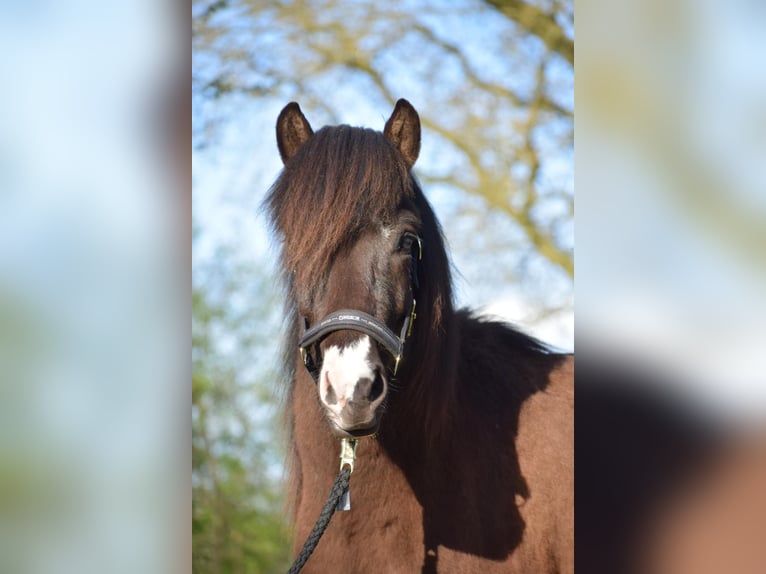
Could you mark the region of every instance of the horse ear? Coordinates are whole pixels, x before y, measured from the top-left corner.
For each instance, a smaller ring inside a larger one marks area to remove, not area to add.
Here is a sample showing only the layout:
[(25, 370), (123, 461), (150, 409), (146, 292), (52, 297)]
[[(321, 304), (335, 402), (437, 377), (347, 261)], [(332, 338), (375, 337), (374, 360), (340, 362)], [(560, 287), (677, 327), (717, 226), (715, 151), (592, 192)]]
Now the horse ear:
[(277, 142), (279, 150), (283, 163), (287, 163), (288, 160), (294, 156), (297, 151), (313, 134), (313, 130), (303, 114), (299, 106), (296, 102), (291, 102), (282, 110), (278, 118), (276, 127), (277, 133)]
[(419, 156), (421, 131), (419, 117), (413, 106), (406, 99), (399, 99), (391, 116), (385, 125), (384, 134), (400, 151), (404, 157), (409, 167), (412, 167)]

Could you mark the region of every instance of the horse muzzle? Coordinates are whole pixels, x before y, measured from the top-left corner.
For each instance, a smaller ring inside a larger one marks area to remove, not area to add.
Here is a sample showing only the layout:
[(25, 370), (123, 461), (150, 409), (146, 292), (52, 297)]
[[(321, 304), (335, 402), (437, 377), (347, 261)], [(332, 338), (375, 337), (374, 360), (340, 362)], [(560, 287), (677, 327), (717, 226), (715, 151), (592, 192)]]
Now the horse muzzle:
[(331, 346), (325, 350), (321, 369), (318, 379), (319, 396), (328, 418), (339, 435), (357, 437), (375, 433), (379, 425), (382, 408), (388, 389), (388, 382), (376, 350), (369, 336), (363, 336), (347, 347), (342, 348)]
[[(358, 310), (342, 310), (331, 313), (310, 329), (307, 321), (304, 317), (304, 332), (299, 343), (299, 347), (304, 364), (319, 388), (319, 395), (329, 419), (338, 435), (355, 437), (374, 434), (379, 426), (382, 408), (388, 389), (388, 381), (395, 377), (407, 338), (415, 317), (415, 301), (413, 297), (411, 311), (405, 316), (399, 337), (378, 319)], [(330, 334), (343, 330), (354, 331), (363, 335), (352, 344), (342, 348), (330, 346), (321, 352), (319, 347)], [(386, 350), (393, 361), (385, 368), (378, 353), (377, 345)]]

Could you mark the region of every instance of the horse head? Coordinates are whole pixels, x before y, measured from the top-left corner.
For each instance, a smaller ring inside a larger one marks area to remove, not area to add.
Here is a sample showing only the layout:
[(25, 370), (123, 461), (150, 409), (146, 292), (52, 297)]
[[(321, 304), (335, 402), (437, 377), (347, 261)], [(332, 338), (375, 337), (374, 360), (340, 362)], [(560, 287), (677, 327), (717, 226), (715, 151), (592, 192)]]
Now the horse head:
[(315, 133), (296, 103), (287, 104), (277, 120), (277, 143), (285, 167), (271, 194), (271, 208), (278, 230), (284, 238), (283, 261), (290, 274), (290, 287), (301, 325), (299, 347), (302, 361), (316, 384), (319, 399), (333, 431), (340, 436), (364, 436), (377, 432), (391, 387), (406, 355), (408, 337), (414, 328), (419, 282), (418, 266), (423, 257), (423, 221), (417, 195), (419, 191), (410, 173), (420, 149), (420, 123), (416, 110), (405, 99), (398, 102), (382, 133), (346, 126), (326, 127)]

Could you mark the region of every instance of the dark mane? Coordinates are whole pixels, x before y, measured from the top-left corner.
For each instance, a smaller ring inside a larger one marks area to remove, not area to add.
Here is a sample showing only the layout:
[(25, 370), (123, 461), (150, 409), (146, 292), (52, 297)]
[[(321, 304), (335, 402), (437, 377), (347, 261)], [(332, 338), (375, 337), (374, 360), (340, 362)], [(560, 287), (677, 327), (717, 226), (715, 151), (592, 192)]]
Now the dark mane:
[(284, 269), (294, 271), (299, 284), (315, 283), (328, 268), (333, 256), (345, 245), (355, 240), (360, 231), (372, 223), (383, 224), (389, 221), (405, 200), (414, 200), (414, 185), (402, 156), (380, 133), (372, 130), (341, 125), (324, 127), (311, 137), (287, 164), (266, 198), (266, 204), (277, 231), (285, 242), (282, 252)]

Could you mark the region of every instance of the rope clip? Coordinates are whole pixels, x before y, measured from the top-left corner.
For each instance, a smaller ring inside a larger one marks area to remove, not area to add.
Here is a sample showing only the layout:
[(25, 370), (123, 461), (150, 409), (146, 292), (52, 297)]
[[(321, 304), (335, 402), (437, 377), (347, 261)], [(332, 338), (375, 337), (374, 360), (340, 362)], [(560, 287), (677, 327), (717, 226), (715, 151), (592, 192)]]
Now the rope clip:
[(344, 438), (341, 441), (340, 464), (340, 470), (342, 470), (345, 465), (349, 465), (350, 472), (353, 472), (354, 468), (354, 462), (356, 458), (356, 451), (358, 439)]
[[(349, 467), (349, 475), (353, 472), (356, 455), (356, 451), (358, 440), (356, 439), (343, 438), (341, 441), (340, 466), (341, 473), (346, 465)], [(337, 510), (342, 511), (348, 511), (351, 509), (350, 496), (350, 489), (347, 489), (339, 500), (337, 506)]]

